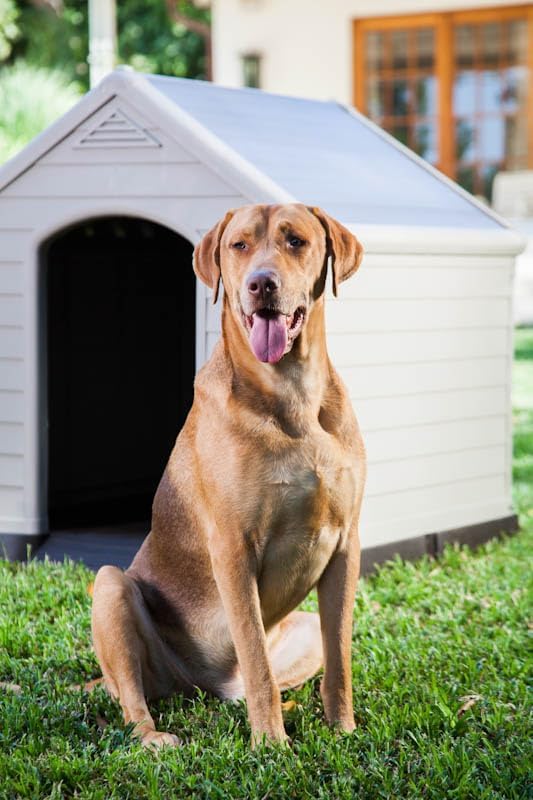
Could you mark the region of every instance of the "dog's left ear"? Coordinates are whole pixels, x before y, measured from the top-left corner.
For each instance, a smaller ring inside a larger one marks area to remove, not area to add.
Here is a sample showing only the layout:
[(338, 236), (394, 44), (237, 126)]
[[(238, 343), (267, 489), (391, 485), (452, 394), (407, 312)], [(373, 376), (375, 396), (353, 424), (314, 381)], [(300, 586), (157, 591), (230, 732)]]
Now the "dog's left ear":
[(325, 257), (332, 257), (332, 285), (333, 293), (336, 297), (338, 284), (347, 279), (357, 270), (361, 262), (364, 250), (357, 238), (346, 228), (319, 208), (315, 207), (308, 207), (308, 210), (316, 216), (321, 223), (325, 231), (327, 248)]
[(221, 277), (220, 254), (220, 242), (225, 229), (234, 214), (233, 210), (226, 212), (225, 217), (221, 220), (209, 231), (204, 236), (194, 250), (193, 263), (194, 272), (209, 288), (213, 289), (213, 305), (217, 302), (219, 291), (219, 286)]

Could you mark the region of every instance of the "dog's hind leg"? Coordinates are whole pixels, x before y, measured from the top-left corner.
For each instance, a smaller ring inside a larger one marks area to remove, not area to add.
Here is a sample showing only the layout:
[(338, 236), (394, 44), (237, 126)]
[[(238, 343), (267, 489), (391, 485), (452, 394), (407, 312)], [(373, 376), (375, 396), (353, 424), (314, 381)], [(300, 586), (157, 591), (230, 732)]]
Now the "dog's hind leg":
[[(277, 685), (281, 691), (298, 686), (315, 675), (323, 665), (323, 654), (321, 632), (319, 615), (315, 613), (294, 611), (286, 617), (268, 633), (267, 640), (269, 657)], [(239, 668), (235, 675), (221, 687), (219, 694), (225, 698), (234, 700), (244, 697), (244, 683)]]
[(174, 670), (165, 645), (158, 634), (139, 588), (133, 579), (116, 567), (106, 566), (99, 570), (94, 585), (92, 619), (93, 644), (101, 667), (105, 684), (111, 694), (119, 700), (126, 723), (135, 722), (134, 734), (145, 745), (154, 747), (179, 744), (178, 738), (170, 733), (156, 731), (155, 724), (147, 706), (146, 697), (165, 696), (180, 687), (177, 666)]
[(273, 670), (279, 687), (281, 691), (298, 686), (316, 674), (323, 665), (323, 650), (319, 615), (316, 613), (293, 611), (279, 623), (279, 631), (269, 650)]

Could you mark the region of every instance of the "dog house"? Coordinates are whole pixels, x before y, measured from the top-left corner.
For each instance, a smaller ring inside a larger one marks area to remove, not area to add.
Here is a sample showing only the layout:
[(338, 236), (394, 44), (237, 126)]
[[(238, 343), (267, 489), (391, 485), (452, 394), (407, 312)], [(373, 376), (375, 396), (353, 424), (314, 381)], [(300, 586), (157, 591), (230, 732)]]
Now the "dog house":
[(0, 170), (0, 533), (9, 556), (21, 557), (51, 529), (146, 517), (157, 481), (191, 402), (194, 373), (208, 357), (220, 329), (220, 312), (191, 271), (191, 248), (227, 209), (249, 203), (303, 202), (320, 206), (356, 232), (367, 252), (361, 269), (328, 304), (327, 321), (330, 354), (348, 386), (368, 446), (369, 472), (361, 535), (367, 558), (435, 551), (445, 537), (481, 538), (515, 526), (511, 497), (511, 440), (512, 286), (514, 258), (524, 244), (499, 218), (355, 111), (332, 102), (317, 102), (117, 70)]

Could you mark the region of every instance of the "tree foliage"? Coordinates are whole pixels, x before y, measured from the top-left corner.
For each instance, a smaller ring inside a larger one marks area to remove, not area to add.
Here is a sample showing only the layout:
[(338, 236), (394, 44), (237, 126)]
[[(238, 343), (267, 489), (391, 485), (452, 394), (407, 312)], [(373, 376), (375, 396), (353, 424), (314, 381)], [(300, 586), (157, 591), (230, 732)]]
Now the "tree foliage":
[[(10, 39), (10, 51), (3, 56), (11, 61), (20, 58), (35, 66), (61, 69), (69, 80), (77, 80), (83, 88), (87, 88), (89, 79), (88, 54), (88, 0), (0, 0), (0, 60), (2, 51), (3, 18), (8, 19), (8, 14), (2, 9), (12, 7), (18, 16), (19, 35)], [(117, 5), (118, 63), (128, 64), (141, 71), (185, 77), (200, 78), (205, 77), (205, 41), (199, 34), (189, 30), (182, 24), (171, 19), (164, 0), (118, 0)], [(209, 12), (196, 8), (190, 0), (179, 3), (181, 13), (192, 19), (204, 22), (209, 22)]]

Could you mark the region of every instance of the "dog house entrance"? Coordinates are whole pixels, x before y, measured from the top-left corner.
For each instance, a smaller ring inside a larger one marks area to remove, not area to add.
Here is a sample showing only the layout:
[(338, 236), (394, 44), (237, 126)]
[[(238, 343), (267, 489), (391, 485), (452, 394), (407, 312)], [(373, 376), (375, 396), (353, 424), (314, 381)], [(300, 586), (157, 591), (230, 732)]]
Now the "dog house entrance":
[(165, 227), (140, 219), (114, 217), (88, 221), (58, 235), (45, 249), (47, 355), (48, 457), (48, 509), (50, 529), (149, 519), (153, 497), (178, 432), (191, 406), (195, 365), (195, 279), (192, 267), (192, 244)]

